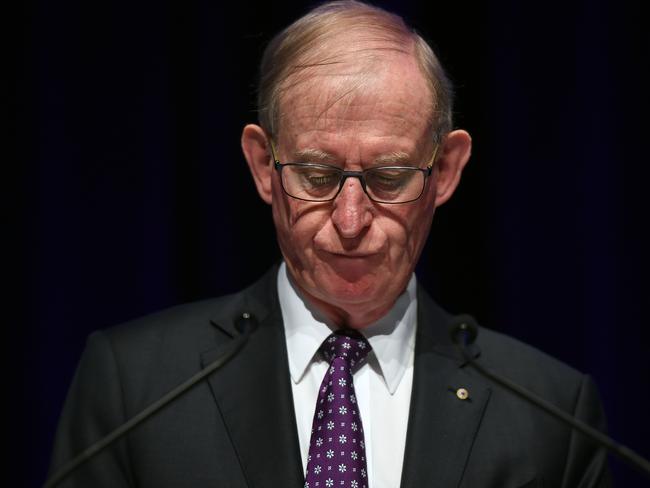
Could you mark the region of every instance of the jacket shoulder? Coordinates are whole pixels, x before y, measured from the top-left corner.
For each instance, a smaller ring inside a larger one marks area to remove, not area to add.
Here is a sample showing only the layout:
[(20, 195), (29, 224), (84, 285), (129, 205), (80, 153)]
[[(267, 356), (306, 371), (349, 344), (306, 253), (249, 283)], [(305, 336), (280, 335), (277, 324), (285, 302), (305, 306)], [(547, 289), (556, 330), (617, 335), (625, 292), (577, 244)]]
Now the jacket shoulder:
[(276, 305), (277, 299), (276, 285), (277, 267), (273, 267), (257, 281), (241, 291), (223, 296), (174, 306), (109, 328), (102, 331), (111, 343), (121, 346), (132, 345), (137, 348), (142, 344), (151, 345), (161, 341), (168, 342), (178, 349), (190, 347), (194, 350), (201, 349), (201, 344), (205, 344), (205, 348), (213, 346), (216, 337), (223, 336), (229, 338), (238, 333), (237, 326), (238, 321), (245, 312), (254, 316), (259, 320), (266, 316)]
[(477, 342), (480, 349), (480, 355), (477, 359), (485, 368), (506, 378), (547, 400), (566, 411), (575, 413), (582, 396), (587, 392), (594, 397), (589, 402), (598, 406), (600, 402), (595, 386), (590, 377), (567, 364), (534, 347), (507, 335), (482, 327), (479, 331), (479, 338)]
[(567, 385), (579, 385), (584, 379), (584, 375), (573, 367), (526, 343), (507, 335), (484, 327), (480, 327), (477, 341), (480, 348), (480, 361), (487, 367), (500, 374), (505, 375), (515, 381), (529, 385), (537, 385), (554, 390), (558, 390)]

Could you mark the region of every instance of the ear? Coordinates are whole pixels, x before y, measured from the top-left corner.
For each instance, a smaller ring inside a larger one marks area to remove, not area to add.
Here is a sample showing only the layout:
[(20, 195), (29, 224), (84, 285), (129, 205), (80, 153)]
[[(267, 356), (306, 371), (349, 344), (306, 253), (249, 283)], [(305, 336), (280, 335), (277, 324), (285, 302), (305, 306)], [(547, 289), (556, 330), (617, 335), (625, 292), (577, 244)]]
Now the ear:
[(274, 169), (267, 137), (265, 132), (259, 125), (249, 124), (244, 127), (241, 139), (242, 149), (260, 196), (267, 204), (271, 204), (272, 200), (272, 187), (271, 182)]
[(447, 201), (452, 195), (459, 184), (462, 171), (470, 157), (472, 141), (470, 135), (465, 130), (456, 130), (449, 133), (445, 138), (440, 149), (441, 153), (435, 164), (434, 171), (436, 171), (436, 189), (435, 206), (438, 207)]

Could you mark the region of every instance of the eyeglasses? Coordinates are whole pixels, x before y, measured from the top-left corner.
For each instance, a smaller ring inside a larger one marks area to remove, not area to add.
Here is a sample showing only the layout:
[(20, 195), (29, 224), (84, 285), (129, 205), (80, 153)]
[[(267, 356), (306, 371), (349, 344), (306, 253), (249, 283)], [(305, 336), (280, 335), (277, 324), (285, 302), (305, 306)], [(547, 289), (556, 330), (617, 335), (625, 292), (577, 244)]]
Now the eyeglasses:
[(421, 168), (402, 166), (385, 166), (369, 168), (362, 171), (345, 171), (335, 166), (315, 163), (282, 163), (277, 159), (272, 139), (270, 145), (275, 168), (280, 174), (283, 191), (288, 195), (296, 199), (313, 202), (324, 202), (334, 200), (341, 190), (347, 178), (358, 178), (364, 191), (371, 201), (384, 204), (399, 204), (412, 202), (418, 200), (423, 194), (427, 178), (431, 175), (438, 147), (436, 147), (426, 168)]

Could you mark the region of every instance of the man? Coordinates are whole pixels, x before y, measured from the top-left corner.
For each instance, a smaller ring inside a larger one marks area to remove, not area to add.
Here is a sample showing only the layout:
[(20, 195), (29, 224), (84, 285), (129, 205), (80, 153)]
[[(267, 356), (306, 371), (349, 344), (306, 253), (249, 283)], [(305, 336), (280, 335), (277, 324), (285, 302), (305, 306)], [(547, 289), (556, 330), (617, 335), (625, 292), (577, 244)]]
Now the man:
[[(53, 461), (55, 468), (228, 350), (243, 328), (254, 329), (243, 349), (220, 370), (73, 475), (66, 486), (123, 487), (426, 487), (608, 486), (605, 456), (577, 434), (490, 384), (467, 368), (448, 338), (451, 318), (418, 286), (413, 271), (428, 234), (435, 209), (451, 198), (470, 155), (471, 139), (465, 131), (451, 129), (451, 87), (431, 49), (396, 16), (358, 2), (334, 2), (315, 9), (278, 35), (268, 47), (262, 65), (259, 92), (260, 125), (246, 125), (242, 135), (242, 147), (261, 198), (270, 205), (284, 262), (246, 290), (235, 295), (176, 308), (91, 336), (62, 415)], [(596, 392), (588, 378), (525, 345), (483, 329), (472, 352), (489, 367), (509, 377), (593, 425), (604, 425)]]

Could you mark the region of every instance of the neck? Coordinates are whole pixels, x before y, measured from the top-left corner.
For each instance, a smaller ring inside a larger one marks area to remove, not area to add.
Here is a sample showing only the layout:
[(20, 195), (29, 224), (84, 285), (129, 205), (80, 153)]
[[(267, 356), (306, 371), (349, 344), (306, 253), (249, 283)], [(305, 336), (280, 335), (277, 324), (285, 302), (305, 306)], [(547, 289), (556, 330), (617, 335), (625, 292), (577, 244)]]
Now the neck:
[(287, 268), (287, 275), (291, 284), (300, 297), (307, 303), (308, 307), (317, 312), (322, 318), (324, 322), (340, 327), (346, 327), (354, 329), (362, 329), (376, 322), (389, 313), (399, 297), (406, 288), (408, 281), (404, 284), (399, 293), (395, 296), (383, 301), (380, 306), (373, 302), (334, 304), (326, 302), (318, 298), (311, 294), (295, 281)]

